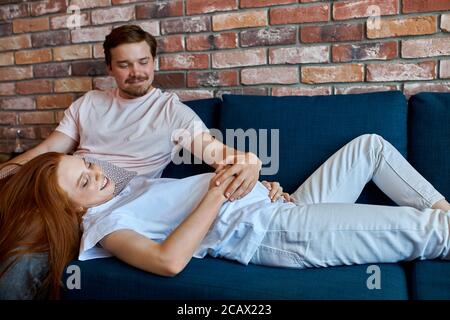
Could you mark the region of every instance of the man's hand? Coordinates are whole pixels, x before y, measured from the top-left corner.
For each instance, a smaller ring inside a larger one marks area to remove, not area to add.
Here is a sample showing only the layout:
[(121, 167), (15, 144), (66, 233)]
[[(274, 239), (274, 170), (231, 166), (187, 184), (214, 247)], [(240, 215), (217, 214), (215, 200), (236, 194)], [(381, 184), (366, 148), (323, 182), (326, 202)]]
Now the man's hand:
[(216, 198), (218, 198), (222, 203), (228, 200), (225, 196), (225, 191), (226, 189), (234, 179), (234, 177), (230, 177), (224, 181), (224, 182), (219, 185), (216, 184), (214, 178), (215, 180), (215, 175), (210, 181), (209, 185), (208, 194), (210, 194)]
[(283, 188), (281, 186), (278, 182), (268, 182), (264, 180), (263, 179), (262, 183), (269, 191), (269, 197), (271, 200), (273, 202), (277, 200), (281, 197), (283, 197), (286, 201), (291, 202), (293, 201), (290, 197), (289, 193), (283, 192)]
[(73, 152), (78, 144), (77, 142), (65, 134), (58, 131), (53, 131), (49, 137), (35, 147), (30, 149), (14, 158), (8, 161), (0, 166), (0, 179), (7, 177), (10, 175), (15, 174), (20, 167), (22, 165), (41, 154), (48, 152), (55, 152), (66, 153)]
[(232, 182), (227, 188), (225, 192), (225, 197), (229, 199), (230, 202), (241, 198), (248, 194), (253, 188), (258, 180), (262, 164), (261, 160), (254, 154), (249, 152), (244, 154), (234, 155), (228, 157), (216, 167), (216, 171), (217, 175), (211, 180), (218, 186), (230, 177), (235, 176), (234, 180)]
[(1, 180), (7, 177), (16, 173), (20, 167), (20, 165), (19, 164), (11, 163), (6, 163), (8, 164), (0, 165), (0, 180)]

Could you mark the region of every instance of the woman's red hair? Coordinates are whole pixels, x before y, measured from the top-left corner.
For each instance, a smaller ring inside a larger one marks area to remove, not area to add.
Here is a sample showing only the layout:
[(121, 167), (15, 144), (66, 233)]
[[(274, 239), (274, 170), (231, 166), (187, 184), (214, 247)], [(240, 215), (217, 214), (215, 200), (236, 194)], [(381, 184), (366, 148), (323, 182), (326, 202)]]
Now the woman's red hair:
[(63, 154), (54, 152), (50, 152), (41, 155), (24, 164), (13, 176), (0, 180), (0, 262), (9, 261), (8, 265), (1, 270), (0, 277), (8, 270), (21, 255), (31, 253), (47, 253), (49, 272), (43, 283), (44, 287), (49, 292), (49, 298), (54, 299), (59, 297), (61, 276), (67, 263), (77, 255), (79, 246), (81, 233), (80, 226), (82, 212), (76, 210), (76, 206), (72, 204), (66, 193), (60, 188), (57, 182), (57, 168)]

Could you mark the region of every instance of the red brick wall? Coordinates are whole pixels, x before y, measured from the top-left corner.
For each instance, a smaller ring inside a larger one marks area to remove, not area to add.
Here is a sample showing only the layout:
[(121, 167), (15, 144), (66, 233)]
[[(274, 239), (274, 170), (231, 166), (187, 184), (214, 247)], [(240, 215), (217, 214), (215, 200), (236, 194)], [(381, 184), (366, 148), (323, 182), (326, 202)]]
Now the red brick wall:
[[(21, 1), (6, 0), (0, 7), (0, 153), (13, 151), (16, 128), (21, 128), (26, 146), (34, 145), (49, 135), (61, 118), (63, 110), (87, 90), (114, 86), (114, 80), (106, 76), (103, 60), (102, 41), (111, 28), (126, 23), (137, 23), (157, 37), (160, 48), (156, 81), (159, 87), (176, 91), (182, 99), (206, 98), (228, 93), (272, 95), (304, 95), (339, 94), (386, 90), (403, 90), (407, 97), (420, 91), (450, 91), (450, 0), (364, 0), (342, 1), (298, 0), (180, 0), (158, 1), (120, 0), (77, 0)], [(67, 10), (69, 5), (78, 5), (80, 28), (68, 28), (67, 19), (72, 22), (77, 12)], [(376, 8), (382, 18), (370, 18)]]

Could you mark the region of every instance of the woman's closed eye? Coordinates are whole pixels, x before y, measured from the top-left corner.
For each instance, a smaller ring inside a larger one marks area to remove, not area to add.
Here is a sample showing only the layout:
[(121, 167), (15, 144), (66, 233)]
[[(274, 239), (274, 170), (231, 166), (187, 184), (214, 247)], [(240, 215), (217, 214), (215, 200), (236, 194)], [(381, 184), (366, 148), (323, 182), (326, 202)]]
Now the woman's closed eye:
[(92, 165), (92, 163), (91, 162), (87, 162), (84, 158), (83, 160), (84, 162), (86, 167), (89, 169)]
[(89, 180), (88, 182), (88, 178), (85, 178), (83, 182), (82, 183), (82, 188), (85, 188), (88, 184)]
[[(85, 175), (84, 179), (81, 184), (82, 188), (84, 188), (88, 185), (89, 181), (88, 177), (86, 176)], [(87, 162), (84, 158), (83, 160), (87, 169), (90, 169), (92, 165), (92, 163), (91, 162)]]

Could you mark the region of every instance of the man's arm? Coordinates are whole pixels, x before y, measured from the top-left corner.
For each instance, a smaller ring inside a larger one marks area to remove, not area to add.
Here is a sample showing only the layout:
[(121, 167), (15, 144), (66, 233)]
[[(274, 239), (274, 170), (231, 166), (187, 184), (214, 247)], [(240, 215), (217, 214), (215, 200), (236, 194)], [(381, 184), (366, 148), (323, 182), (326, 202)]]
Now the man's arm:
[(216, 169), (216, 172), (222, 171), (214, 179), (214, 183), (219, 185), (228, 178), (232, 176), (236, 176), (234, 180), (228, 187), (225, 192), (225, 196), (231, 201), (242, 198), (252, 190), (259, 178), (259, 174), (262, 166), (262, 162), (254, 153), (248, 152), (246, 153), (229, 147), (216, 139), (206, 132), (204, 132), (195, 136), (190, 145), (190, 152), (203, 161)]
[(14, 166), (10, 166), (8, 165), (14, 163), (19, 164), (24, 164), (41, 154), (48, 152), (55, 152), (68, 153), (73, 151), (77, 145), (77, 142), (65, 134), (58, 131), (54, 131), (50, 136), (38, 145), (33, 148), (1, 165), (0, 168), (0, 178), (5, 177), (10, 174), (14, 173), (17, 168)]

